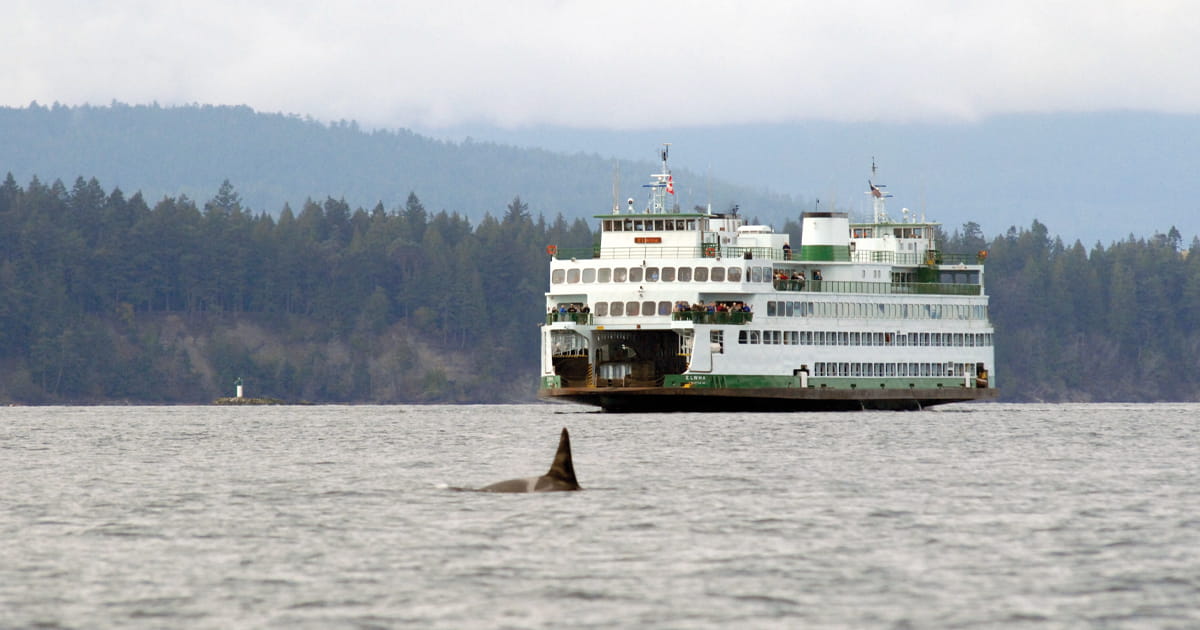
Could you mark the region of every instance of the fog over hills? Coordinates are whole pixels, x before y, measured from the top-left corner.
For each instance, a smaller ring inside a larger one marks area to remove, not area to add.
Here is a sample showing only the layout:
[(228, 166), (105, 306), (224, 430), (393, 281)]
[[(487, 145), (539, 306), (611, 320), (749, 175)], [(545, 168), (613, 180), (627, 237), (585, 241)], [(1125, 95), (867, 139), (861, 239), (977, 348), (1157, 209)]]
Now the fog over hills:
[(989, 236), (1004, 232), (1009, 226), (1028, 227), (1036, 218), (1069, 243), (1078, 238), (1088, 245), (1165, 232), (1174, 224), (1187, 239), (1200, 233), (1200, 205), (1196, 192), (1200, 170), (1200, 116), (1130, 112), (1002, 115), (975, 123), (856, 123), (818, 122), (709, 128), (669, 128), (616, 132), (606, 130), (461, 128), (424, 131), (428, 134), (449, 139), (468, 137), (556, 151), (587, 151), (630, 158), (649, 156), (658, 142), (674, 142), (674, 163), (697, 172), (713, 172), (725, 179), (837, 205), (866, 216), (871, 210), (864, 193), (872, 158), (879, 164), (878, 180), (890, 185), (894, 215), (904, 206), (943, 222), (949, 232), (968, 220), (978, 222)]
[(1200, 162), (1200, 117), (1133, 112), (1007, 115), (970, 123), (850, 123), (826, 122), (621, 131), (534, 127), (528, 128), (464, 127), (418, 130), (367, 130), (351, 122), (327, 124), (296, 116), (255, 112), (247, 107), (201, 106), (113, 106), (0, 108), (0, 175), (9, 171), (23, 184), (35, 175), (45, 181), (96, 177), (105, 188), (119, 186), (128, 194), (141, 189), (151, 203), (162, 196), (185, 194), (203, 203), (229, 178), (249, 208), (276, 215), (286, 202), (296, 209), (307, 199), (344, 198), (351, 206), (397, 208), (414, 191), (430, 210), (457, 212), (476, 221), (486, 212), (497, 216), (519, 194), (534, 213), (582, 218), (607, 211), (612, 202), (614, 168), (620, 173), (619, 197), (644, 198), (641, 185), (656, 166), (657, 149), (664, 141), (672, 144), (671, 159), (683, 208), (710, 204), (718, 211), (739, 203), (744, 213), (777, 225), (813, 207), (847, 209), (860, 218), (870, 212), (864, 193), (873, 158), (880, 168), (875, 180), (889, 185), (893, 217), (906, 207), (954, 230), (973, 220), (990, 236), (1039, 220), (1067, 242), (1108, 243), (1131, 235), (1148, 236), (1176, 226), (1187, 241), (1200, 232), (1200, 215), (1195, 193)]

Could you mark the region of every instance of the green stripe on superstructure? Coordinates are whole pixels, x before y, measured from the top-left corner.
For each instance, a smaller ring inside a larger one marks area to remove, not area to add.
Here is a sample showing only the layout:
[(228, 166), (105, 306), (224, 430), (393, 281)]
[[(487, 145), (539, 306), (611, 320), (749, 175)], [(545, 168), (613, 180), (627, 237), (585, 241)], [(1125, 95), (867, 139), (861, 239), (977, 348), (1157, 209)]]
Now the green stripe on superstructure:
[(800, 260), (813, 262), (824, 261), (850, 261), (850, 254), (848, 246), (820, 245), (802, 245), (800, 253)]

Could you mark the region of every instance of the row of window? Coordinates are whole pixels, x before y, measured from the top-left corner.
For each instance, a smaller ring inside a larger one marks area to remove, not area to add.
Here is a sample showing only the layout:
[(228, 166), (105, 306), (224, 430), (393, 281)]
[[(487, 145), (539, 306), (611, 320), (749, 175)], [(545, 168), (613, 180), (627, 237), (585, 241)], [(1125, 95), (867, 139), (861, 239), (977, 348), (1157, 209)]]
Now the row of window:
[(624, 231), (695, 231), (697, 227), (697, 219), (641, 219), (628, 218), (624, 219), (606, 219), (601, 222), (603, 231), (617, 232)]
[(842, 362), (815, 362), (812, 376), (819, 377), (845, 376), (852, 377), (940, 377), (945, 376), (956, 377), (977, 376), (975, 363), (864, 363)]
[(552, 284), (600, 283), (647, 282), (727, 282), (742, 282), (744, 277), (748, 282), (771, 282), (773, 278), (771, 266), (741, 267), (710, 267), (706, 266), (686, 267), (637, 267), (553, 269), (551, 277)]
[[(987, 306), (956, 304), (908, 304), (794, 301), (767, 301), (767, 317), (801, 317), (891, 319), (974, 320), (987, 321)], [(670, 315), (674, 303), (670, 301), (648, 301), (616, 301), (595, 303), (593, 311), (595, 316), (637, 316)]]
[(770, 317), (801, 317), (899, 319), (926, 319), (987, 320), (987, 307), (983, 305), (926, 303), (920, 304), (900, 303), (842, 302), (781, 301), (768, 301), (766, 315)]
[(950, 347), (988, 347), (993, 345), (993, 333), (941, 333), (919, 332), (908, 333), (821, 331), (739, 330), (738, 344), (844, 346), (917, 346)]

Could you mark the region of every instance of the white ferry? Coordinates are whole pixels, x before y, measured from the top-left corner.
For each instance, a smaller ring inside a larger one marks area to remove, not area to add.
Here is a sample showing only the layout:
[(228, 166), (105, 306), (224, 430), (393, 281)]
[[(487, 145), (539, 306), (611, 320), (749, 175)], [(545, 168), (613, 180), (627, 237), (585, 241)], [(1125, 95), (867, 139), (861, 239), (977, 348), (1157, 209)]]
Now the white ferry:
[(851, 223), (846, 212), (806, 212), (802, 218), (802, 240), (798, 248), (768, 226), (746, 225), (737, 213), (683, 212), (674, 203), (674, 182), (663, 148), (661, 172), (652, 176), (648, 206), (636, 211), (633, 199), (600, 218), (601, 238), (598, 250), (566, 251), (552, 245), (546, 321), (542, 327), (540, 398), (596, 405), (607, 411), (916, 409), (942, 403), (996, 399), (994, 336), (984, 286), (984, 252), (968, 257), (948, 257), (937, 250), (934, 224), (909, 214), (895, 222), (887, 216), (884, 187), (867, 180), (875, 209), (872, 223)]

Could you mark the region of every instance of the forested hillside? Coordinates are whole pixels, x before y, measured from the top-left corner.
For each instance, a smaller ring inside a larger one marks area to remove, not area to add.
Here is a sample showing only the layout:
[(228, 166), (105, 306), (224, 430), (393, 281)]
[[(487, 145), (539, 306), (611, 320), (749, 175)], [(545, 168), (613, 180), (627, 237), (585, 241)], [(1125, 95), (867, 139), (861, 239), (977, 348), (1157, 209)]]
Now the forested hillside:
[(352, 209), (342, 201), (308, 202), (296, 214), (286, 207), (278, 218), (243, 211), (239, 197), (228, 182), (202, 207), (186, 197), (163, 199), (150, 208), (139, 193), (127, 198), (119, 188), (106, 193), (96, 180), (77, 180), (70, 191), (58, 180), (49, 186), (35, 179), (22, 189), (10, 175), (0, 189), (0, 399), (26, 402), (131, 400), (198, 403), (229, 392), (236, 377), (244, 377), (253, 393), (291, 400), (336, 401), (466, 401), (527, 400), (534, 394), (538, 336), (547, 271), (545, 243), (588, 247), (592, 238), (584, 221), (533, 219), (519, 197), (473, 226), (459, 215), (427, 212), (415, 194), (400, 208)]
[[(32, 179), (22, 187), (10, 174), (0, 186), (0, 401), (30, 403), (73, 402), (204, 402), (230, 393), (234, 379), (245, 377), (249, 394), (318, 402), (500, 401), (532, 400), (536, 378), (538, 333), (547, 281), (546, 244), (586, 248), (594, 237), (583, 220), (533, 218), (520, 197), (474, 224), (454, 213), (428, 213), (415, 193), (397, 207), (354, 208), (332, 197), (272, 216), (246, 211), (236, 190), (226, 181), (206, 203), (170, 196), (153, 203), (80, 177), (71, 187)], [(1186, 256), (1178, 231), (1091, 248), (1065, 244), (1036, 222), (989, 240), (971, 223), (944, 240), (946, 250), (965, 253), (990, 250), (986, 275), (997, 332), (998, 376), (1004, 400), (1093, 401), (1200, 400), (1200, 256)]]

